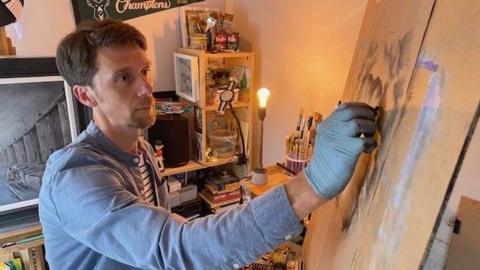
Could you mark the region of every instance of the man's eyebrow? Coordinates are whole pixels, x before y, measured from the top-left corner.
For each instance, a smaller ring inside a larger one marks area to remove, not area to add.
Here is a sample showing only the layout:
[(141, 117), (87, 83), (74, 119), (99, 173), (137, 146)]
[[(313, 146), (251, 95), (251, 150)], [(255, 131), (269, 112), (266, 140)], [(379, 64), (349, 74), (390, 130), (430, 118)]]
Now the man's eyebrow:
[(113, 71), (113, 76), (115, 76), (121, 73), (131, 70), (131, 69), (130, 67), (127, 67), (120, 69), (114, 72)]

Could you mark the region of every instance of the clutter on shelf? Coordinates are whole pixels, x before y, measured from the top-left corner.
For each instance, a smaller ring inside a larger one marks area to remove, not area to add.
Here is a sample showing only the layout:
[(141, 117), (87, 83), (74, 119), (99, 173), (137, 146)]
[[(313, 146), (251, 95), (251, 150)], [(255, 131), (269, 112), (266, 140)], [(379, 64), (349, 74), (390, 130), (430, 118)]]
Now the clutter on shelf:
[(213, 53), (226, 51), (235, 52), (239, 51), (240, 37), (240, 33), (233, 30), (233, 15), (216, 10), (210, 9), (199, 8), (185, 9), (185, 8), (181, 10), (182, 32), (183, 43), (184, 47), (205, 50)]
[(187, 102), (170, 102), (156, 101), (155, 105), (156, 109), (156, 114), (158, 115), (171, 114), (178, 114), (182, 113), (186, 111), (193, 111), (193, 106)]

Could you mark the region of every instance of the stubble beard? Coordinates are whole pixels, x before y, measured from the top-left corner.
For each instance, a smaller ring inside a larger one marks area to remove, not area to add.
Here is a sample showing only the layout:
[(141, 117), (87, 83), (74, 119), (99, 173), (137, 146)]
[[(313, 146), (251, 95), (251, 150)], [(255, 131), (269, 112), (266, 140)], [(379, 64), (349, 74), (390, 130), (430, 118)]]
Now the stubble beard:
[[(156, 119), (155, 106), (155, 99), (150, 96), (142, 96), (138, 101), (133, 104), (133, 108), (131, 112), (131, 123), (135, 128), (144, 129), (151, 127), (155, 123)], [(139, 108), (143, 108), (149, 106), (149, 110), (145, 109), (139, 110)]]

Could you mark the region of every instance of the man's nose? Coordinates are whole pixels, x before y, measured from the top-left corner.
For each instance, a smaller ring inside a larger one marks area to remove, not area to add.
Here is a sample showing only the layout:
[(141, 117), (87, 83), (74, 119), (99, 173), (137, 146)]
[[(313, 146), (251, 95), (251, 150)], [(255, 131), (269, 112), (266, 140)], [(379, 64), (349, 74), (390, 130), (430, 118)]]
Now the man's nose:
[(141, 76), (140, 83), (138, 89), (138, 96), (149, 95), (151, 95), (153, 91), (153, 88), (151, 80), (152, 79), (147, 76)]

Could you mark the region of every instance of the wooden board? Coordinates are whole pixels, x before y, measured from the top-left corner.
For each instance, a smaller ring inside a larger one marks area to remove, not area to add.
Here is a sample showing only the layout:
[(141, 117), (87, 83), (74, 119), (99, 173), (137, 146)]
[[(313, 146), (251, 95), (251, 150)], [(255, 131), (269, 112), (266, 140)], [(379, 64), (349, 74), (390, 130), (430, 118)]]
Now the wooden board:
[(449, 252), (448, 259), (445, 270), (453, 270), (457, 269), (470, 270), (478, 269), (480, 264), (480, 235), (477, 230), (480, 226), (480, 202), (466, 197), (462, 197), (460, 203), (457, 218), (461, 222), (460, 224), (458, 233), (453, 234)]
[(479, 11), (480, 2), (473, 0), (401, 1), (369, 1), (343, 99), (363, 101), (375, 106), (380, 105), (383, 109), (380, 120), (381, 145), (376, 152), (360, 159), (351, 183), (341, 195), (314, 213), (307, 232), (304, 249), (307, 269), (416, 269), (420, 267), (422, 259), (464, 142), (477, 109), (480, 95), (476, 81), (480, 74), (476, 67), (480, 61), (480, 38), (475, 29), (480, 21), (474, 14)]
[(275, 172), (267, 175), (267, 183), (260, 185), (253, 184), (250, 178), (248, 179), (241, 180), (241, 184), (246, 188), (252, 193), (253, 197), (257, 197), (266, 192), (272, 188), (277, 186), (283, 184), (288, 181), (291, 177), (283, 173), (279, 172)]
[(8, 43), (5, 28), (6, 27), (0, 27), (0, 55), (9, 55), (10, 53), (8, 45)]

